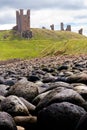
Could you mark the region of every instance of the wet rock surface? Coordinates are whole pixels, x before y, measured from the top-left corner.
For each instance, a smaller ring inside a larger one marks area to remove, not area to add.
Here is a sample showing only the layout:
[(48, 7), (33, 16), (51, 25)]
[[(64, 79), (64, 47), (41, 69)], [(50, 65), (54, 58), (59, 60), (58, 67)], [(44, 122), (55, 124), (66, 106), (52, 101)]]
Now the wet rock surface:
[[(42, 128), (47, 129), (56, 130), (62, 128), (60, 129), (69, 130), (80, 130), (86, 126), (85, 124), (87, 116), (87, 56), (83, 55), (78, 55), (80, 56), (62, 56), (38, 58), (30, 60), (23, 60), (17, 59), (6, 61), (0, 61), (0, 119), (4, 118), (3, 119), (4, 123), (0, 120), (0, 125), (1, 123), (0, 129), (2, 127), (7, 129), (8, 125), (9, 126), (8, 130), (14, 130), (18, 129), (18, 130), (22, 129), (27, 130), (37, 130), (35, 129), (41, 130)], [(10, 124), (7, 124), (9, 120), (8, 116), (4, 116), (4, 115), (3, 111), (11, 116), (10, 121), (11, 119)]]

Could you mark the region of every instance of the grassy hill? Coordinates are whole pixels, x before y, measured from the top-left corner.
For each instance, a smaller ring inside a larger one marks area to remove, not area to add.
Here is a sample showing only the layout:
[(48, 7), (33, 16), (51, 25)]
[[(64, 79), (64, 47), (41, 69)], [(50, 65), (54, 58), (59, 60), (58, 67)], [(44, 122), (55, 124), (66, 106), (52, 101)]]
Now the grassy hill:
[(82, 54), (87, 54), (87, 37), (84, 36), (73, 32), (63, 31), (55, 31), (44, 29), (36, 29), (32, 28), (33, 38), (31, 39), (25, 39), (21, 38), (19, 34), (14, 32), (15, 31), (10, 30), (0, 31), (0, 60), (3, 60), (17, 58), (24, 58), (22, 59), (30, 58), (41, 57), (51, 55), (58, 55), (63, 54), (61, 55)]

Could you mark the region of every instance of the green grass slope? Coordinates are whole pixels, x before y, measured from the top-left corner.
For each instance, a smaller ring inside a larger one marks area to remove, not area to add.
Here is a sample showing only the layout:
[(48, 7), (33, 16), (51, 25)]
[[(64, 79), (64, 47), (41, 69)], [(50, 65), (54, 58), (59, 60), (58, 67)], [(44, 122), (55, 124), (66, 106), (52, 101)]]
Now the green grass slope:
[(63, 31), (55, 31), (44, 29), (38, 29), (32, 28), (33, 37), (30, 39), (25, 39), (21, 38), (19, 34), (14, 32), (15, 31), (10, 30), (0, 31), (0, 60), (4, 60), (16, 58), (25, 59), (33, 58), (37, 57), (41, 57), (51, 55), (49, 56), (58, 55), (64, 55), (81, 54), (87, 54), (87, 37), (84, 36), (73, 32)]

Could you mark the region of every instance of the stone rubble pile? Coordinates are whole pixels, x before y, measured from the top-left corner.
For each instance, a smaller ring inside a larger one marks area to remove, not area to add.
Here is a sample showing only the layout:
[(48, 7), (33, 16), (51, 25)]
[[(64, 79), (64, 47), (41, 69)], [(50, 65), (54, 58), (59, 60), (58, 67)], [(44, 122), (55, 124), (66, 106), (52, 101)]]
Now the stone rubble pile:
[(75, 56), (67, 57), (69, 56), (64, 57), (60, 56), (61, 57), (54, 57), (48, 58), (48, 57), (41, 59), (37, 58), (32, 60), (27, 60), (19, 61), (11, 63), (8, 63), (4, 65), (0, 65), (0, 130), (6, 129), (7, 130), (34, 130), (38, 129), (39, 130), (43, 129), (54, 130), (86, 130), (87, 128), (87, 56), (81, 56), (73, 57)]

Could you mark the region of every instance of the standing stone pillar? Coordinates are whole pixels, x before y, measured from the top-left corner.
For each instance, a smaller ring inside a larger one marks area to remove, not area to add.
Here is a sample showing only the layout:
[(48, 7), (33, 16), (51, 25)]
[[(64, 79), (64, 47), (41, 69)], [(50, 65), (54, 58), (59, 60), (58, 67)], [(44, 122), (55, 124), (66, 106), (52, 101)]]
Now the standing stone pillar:
[(61, 31), (64, 31), (64, 25), (62, 21), (60, 24)]
[(82, 35), (83, 34), (83, 30), (82, 27), (79, 31), (78, 29), (78, 33)]
[(54, 24), (53, 24), (51, 25), (50, 26), (51, 30), (54, 30)]
[(71, 25), (67, 25), (66, 31), (71, 31)]

